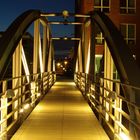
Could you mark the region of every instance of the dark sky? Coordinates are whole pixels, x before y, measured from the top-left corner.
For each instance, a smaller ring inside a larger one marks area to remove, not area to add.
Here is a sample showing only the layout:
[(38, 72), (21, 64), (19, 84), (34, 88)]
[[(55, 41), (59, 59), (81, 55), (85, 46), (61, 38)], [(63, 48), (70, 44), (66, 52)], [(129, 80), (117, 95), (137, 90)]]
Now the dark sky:
[[(68, 10), (69, 12), (74, 13), (75, 4), (75, 0), (0, 0), (0, 31), (5, 31), (8, 27), (16, 18), (18, 16), (24, 12), (25, 11), (31, 9), (35, 9), (40, 10), (44, 12), (51, 13), (60, 13), (64, 10)], [(66, 37), (64, 36), (70, 37), (74, 36), (74, 26), (72, 25), (51, 25), (52, 36), (55, 37)], [(62, 50), (62, 54), (64, 54), (64, 51), (68, 52), (67, 50), (74, 46), (70, 43), (57, 42), (54, 46), (55, 46), (55, 52), (58, 50)], [(61, 17), (57, 18), (52, 17), (54, 18), (49, 18), (48, 20), (56, 21), (59, 20), (65, 20)], [(31, 26), (28, 31), (32, 33), (33, 33), (33, 26)], [(68, 20), (70, 21), (74, 19), (70, 18)], [(62, 48), (63, 49), (58, 49), (58, 47)], [(61, 44), (61, 46), (57, 46), (60, 44)]]
[[(51, 13), (57, 12), (61, 12), (66, 9), (67, 10), (70, 12), (74, 13), (74, 6), (75, 0), (0, 0), (0, 31), (4, 31), (11, 23), (15, 18), (25, 11), (31, 9), (38, 9), (44, 12)], [(74, 29), (73, 26), (66, 26), (68, 27), (61, 25), (53, 25), (53, 36), (65, 36), (73, 34)], [(54, 20), (53, 18), (52, 20)]]

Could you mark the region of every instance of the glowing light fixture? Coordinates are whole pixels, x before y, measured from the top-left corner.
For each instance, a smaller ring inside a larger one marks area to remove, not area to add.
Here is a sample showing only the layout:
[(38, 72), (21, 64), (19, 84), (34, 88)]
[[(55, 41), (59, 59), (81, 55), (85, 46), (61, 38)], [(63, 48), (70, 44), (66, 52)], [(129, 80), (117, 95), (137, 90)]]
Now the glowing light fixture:
[(67, 65), (68, 63), (68, 61), (64, 61), (64, 64)]
[(30, 107), (30, 104), (25, 104), (23, 108), (26, 110), (27, 109)]
[(58, 62), (57, 65), (57, 67), (60, 67), (61, 63)]
[(120, 132), (120, 134), (119, 135), (122, 140), (130, 140), (130, 139), (124, 132)]
[(64, 37), (64, 40), (68, 40), (68, 38), (66, 37)]
[(37, 97), (40, 97), (41, 95), (41, 93), (37, 93)]
[(88, 92), (87, 95), (89, 98), (91, 94)]
[(85, 25), (87, 27), (92, 23), (90, 22), (92, 21), (88, 20)]
[(22, 113), (24, 112), (24, 109), (22, 107), (19, 112)]
[(63, 17), (66, 18), (69, 16), (69, 12), (66, 10), (65, 9), (62, 13)]
[(12, 89), (8, 89), (5, 94), (6, 96), (6, 98), (13, 98), (15, 95), (14, 91)]

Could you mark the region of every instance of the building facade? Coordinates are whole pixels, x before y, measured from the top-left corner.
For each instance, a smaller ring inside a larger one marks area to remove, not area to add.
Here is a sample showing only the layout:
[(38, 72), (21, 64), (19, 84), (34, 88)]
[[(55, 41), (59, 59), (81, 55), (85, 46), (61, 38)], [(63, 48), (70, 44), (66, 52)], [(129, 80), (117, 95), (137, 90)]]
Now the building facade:
[[(140, 25), (140, 19), (139, 21), (140, 13), (140, 1), (138, 0), (76, 0), (76, 4), (75, 2), (76, 8), (76, 13), (87, 14), (91, 11), (101, 11), (108, 15), (109, 17), (116, 26), (121, 32), (126, 42), (126, 43), (131, 50), (139, 66), (140, 66)], [(103, 47), (102, 49), (103, 40), (103, 36), (102, 34), (99, 29), (99, 31), (97, 31), (96, 42), (96, 46), (97, 44), (96, 50), (97, 54), (98, 54), (102, 53)]]

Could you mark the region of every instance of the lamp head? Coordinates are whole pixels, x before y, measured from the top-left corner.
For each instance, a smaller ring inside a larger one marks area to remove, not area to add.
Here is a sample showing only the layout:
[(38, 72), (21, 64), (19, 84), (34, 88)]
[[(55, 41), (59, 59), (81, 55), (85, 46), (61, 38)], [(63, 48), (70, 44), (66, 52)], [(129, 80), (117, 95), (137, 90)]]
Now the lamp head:
[(8, 89), (5, 93), (6, 98), (13, 98), (15, 95), (14, 91), (12, 89)]
[(63, 17), (66, 18), (69, 16), (69, 12), (66, 10), (65, 9), (62, 13)]

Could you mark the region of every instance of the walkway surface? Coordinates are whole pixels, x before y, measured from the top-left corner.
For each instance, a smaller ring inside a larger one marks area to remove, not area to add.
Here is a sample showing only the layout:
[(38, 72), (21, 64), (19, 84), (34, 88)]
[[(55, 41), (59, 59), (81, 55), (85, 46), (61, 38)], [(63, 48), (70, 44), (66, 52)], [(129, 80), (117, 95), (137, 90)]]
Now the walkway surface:
[(108, 136), (106, 134), (100, 125), (92, 111), (86, 102), (81, 94), (77, 89), (74, 83), (69, 81), (65, 81), (61, 82), (56, 82), (49, 92), (44, 98), (36, 107), (19, 129), (12, 138), (12, 140), (109, 140)]

